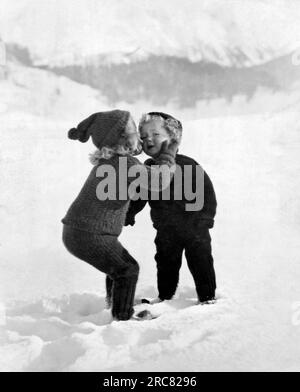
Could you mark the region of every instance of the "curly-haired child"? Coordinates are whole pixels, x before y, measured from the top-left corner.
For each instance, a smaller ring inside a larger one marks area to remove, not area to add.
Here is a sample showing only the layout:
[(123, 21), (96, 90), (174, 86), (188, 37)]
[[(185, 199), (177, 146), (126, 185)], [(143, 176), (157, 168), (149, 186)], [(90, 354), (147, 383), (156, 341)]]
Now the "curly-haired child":
[[(187, 263), (194, 280), (198, 297), (200, 303), (210, 303), (215, 299), (216, 281), (209, 229), (213, 228), (217, 204), (216, 197), (212, 182), (206, 172), (202, 170), (203, 176), (197, 178), (197, 168), (201, 168), (197, 162), (191, 158), (177, 153), (175, 159), (177, 167), (181, 168), (179, 185), (190, 180), (192, 189), (196, 189), (198, 185), (202, 185), (203, 199), (203, 208), (192, 211), (185, 209), (188, 201), (184, 196), (179, 200), (175, 198), (174, 177), (170, 186), (170, 199), (166, 201), (162, 198), (153, 200), (149, 195), (149, 202), (151, 210), (151, 216), (154, 227), (157, 231), (157, 235), (155, 241), (157, 252), (155, 257), (157, 266), (158, 301), (169, 300), (174, 296), (179, 280), (179, 273), (182, 263), (183, 252), (185, 251)], [(139, 129), (144, 152), (152, 158), (146, 161), (146, 165), (154, 165), (163, 142), (175, 140), (180, 144), (182, 137), (182, 123), (170, 115), (160, 112), (152, 112), (143, 116), (139, 125)], [(131, 202), (127, 216), (126, 225), (135, 225), (135, 217), (145, 206), (147, 201), (139, 200)], [(190, 177), (186, 178), (185, 169), (188, 165), (192, 169)]]

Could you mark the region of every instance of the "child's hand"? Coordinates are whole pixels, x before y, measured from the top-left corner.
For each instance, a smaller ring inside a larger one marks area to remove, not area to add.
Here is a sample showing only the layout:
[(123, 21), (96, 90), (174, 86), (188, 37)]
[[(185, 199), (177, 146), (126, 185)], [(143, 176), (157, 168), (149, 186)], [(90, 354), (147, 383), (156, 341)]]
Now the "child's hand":
[(162, 148), (160, 153), (164, 153), (166, 152), (173, 155), (175, 157), (179, 148), (179, 143), (176, 139), (172, 139), (170, 142), (166, 141), (162, 144)]
[(172, 165), (175, 164), (175, 158), (178, 151), (179, 145), (178, 141), (173, 139), (169, 142), (167, 141), (163, 142), (159, 155), (157, 160), (160, 162), (168, 162), (172, 164)]

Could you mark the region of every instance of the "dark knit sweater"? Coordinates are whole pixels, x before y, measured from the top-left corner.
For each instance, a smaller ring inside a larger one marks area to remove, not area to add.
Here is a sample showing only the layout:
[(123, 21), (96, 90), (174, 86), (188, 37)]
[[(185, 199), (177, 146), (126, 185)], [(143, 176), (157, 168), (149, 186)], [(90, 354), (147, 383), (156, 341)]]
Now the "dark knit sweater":
[[(102, 201), (97, 198), (96, 190), (101, 180), (95, 176), (99, 165), (110, 165), (114, 167), (117, 175), (117, 185), (119, 182), (119, 156), (115, 156), (108, 160), (103, 159), (99, 160), (99, 164), (93, 168), (80, 193), (69, 209), (65, 217), (62, 221), (65, 225), (85, 231), (95, 233), (119, 236), (125, 223), (126, 215), (129, 205), (130, 200), (117, 200), (110, 200)], [(134, 165), (141, 164), (135, 157), (127, 156), (127, 162), (128, 170)]]
[[(204, 205), (201, 211), (196, 211), (190, 212), (186, 211), (186, 204), (193, 203), (185, 199), (183, 191), (183, 200), (174, 200), (174, 187), (172, 182), (170, 186), (171, 191), (170, 193), (171, 197), (169, 201), (161, 200), (156, 201), (151, 199), (149, 194), (149, 203), (151, 210), (151, 217), (155, 228), (158, 229), (164, 226), (170, 226), (183, 227), (186, 225), (193, 225), (198, 222), (202, 223), (210, 228), (214, 226), (214, 220), (216, 213), (217, 204), (216, 197), (213, 185), (209, 177), (205, 171), (204, 174)], [(191, 158), (183, 155), (176, 155), (176, 164), (182, 168), (182, 172), (184, 177), (184, 165), (192, 166), (193, 170), (192, 181), (193, 185), (192, 186), (194, 192), (196, 189), (196, 166), (200, 166), (197, 162)], [(131, 201), (125, 224), (134, 224), (134, 218), (145, 206), (147, 202), (145, 201), (140, 200), (136, 201)], [(150, 166), (155, 164), (154, 160), (150, 159), (145, 162), (146, 165)]]
[[(99, 159), (97, 165), (93, 168), (80, 193), (69, 209), (66, 216), (62, 221), (65, 225), (85, 231), (105, 235), (110, 235), (119, 236), (125, 224), (126, 217), (130, 202), (129, 196), (127, 192), (124, 200), (120, 196), (120, 190), (118, 189), (120, 176), (120, 166), (119, 159), (126, 160), (127, 168), (127, 173), (122, 173), (122, 176), (126, 175), (127, 183), (127, 191), (130, 183), (134, 181), (135, 177), (129, 177), (129, 171), (134, 166), (140, 166), (140, 168), (147, 171), (148, 175), (143, 183), (147, 190), (151, 189), (152, 183), (151, 181), (152, 175), (157, 175), (157, 170), (148, 166), (143, 165), (139, 160), (131, 156), (115, 156), (109, 159)], [(99, 184), (104, 178), (97, 178), (97, 169), (102, 165), (113, 167), (116, 174), (116, 184), (112, 184), (112, 186), (116, 185), (116, 200), (109, 200), (101, 201), (97, 196), (97, 188)], [(158, 157), (154, 163), (159, 166), (164, 164), (172, 168), (174, 166), (174, 157), (170, 151), (166, 150)], [(161, 189), (164, 183), (160, 181), (157, 190)], [(123, 161), (121, 165), (123, 169), (125, 165)]]

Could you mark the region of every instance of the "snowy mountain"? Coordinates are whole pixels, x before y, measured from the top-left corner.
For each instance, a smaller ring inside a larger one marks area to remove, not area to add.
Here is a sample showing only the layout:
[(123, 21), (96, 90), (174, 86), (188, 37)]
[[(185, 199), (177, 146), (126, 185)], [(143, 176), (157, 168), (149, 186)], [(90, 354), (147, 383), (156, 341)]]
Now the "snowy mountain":
[(68, 65), (92, 63), (130, 63), (153, 56), (170, 56), (188, 59), (192, 62), (204, 61), (225, 66), (246, 66), (257, 65), (275, 58), (286, 55), (299, 48), (300, 36), (300, 5), (298, 0), (184, 0), (98, 0), (51, 0), (47, 1), (33, 0), (19, 0), (15, 2), (8, 0), (0, 0), (0, 35), (7, 43), (14, 43), (29, 49), (35, 64), (61, 67)]
[(5, 40), (8, 59), (18, 61), (24, 65), (43, 68), (98, 90), (110, 106), (116, 106), (121, 102), (131, 104), (143, 101), (155, 106), (177, 105), (180, 109), (196, 107), (198, 102), (224, 99), (230, 102), (237, 97), (241, 96), (250, 101), (261, 88), (273, 93), (290, 91), (300, 79), (300, 68), (293, 63), (293, 54), (297, 54), (300, 46), (300, 2), (296, 0), (201, 0), (168, 0), (164, 1), (134, 0), (51, 0), (47, 1), (23, 0), (16, 2), (0, 0), (0, 36)]
[(217, 64), (198, 62), (193, 63), (187, 59), (172, 57), (152, 56), (147, 59), (129, 64), (93, 64), (48, 68), (59, 75), (63, 75), (79, 83), (87, 84), (101, 92), (112, 106), (120, 102), (135, 103), (143, 101), (156, 106), (169, 104), (176, 105), (181, 108), (193, 108), (201, 101), (210, 102), (217, 99), (224, 99), (231, 103), (236, 96), (241, 96), (250, 101), (260, 89), (267, 89), (271, 93), (291, 91), (300, 80), (300, 67), (293, 64), (291, 55), (287, 55), (263, 64), (250, 67), (225, 67)]

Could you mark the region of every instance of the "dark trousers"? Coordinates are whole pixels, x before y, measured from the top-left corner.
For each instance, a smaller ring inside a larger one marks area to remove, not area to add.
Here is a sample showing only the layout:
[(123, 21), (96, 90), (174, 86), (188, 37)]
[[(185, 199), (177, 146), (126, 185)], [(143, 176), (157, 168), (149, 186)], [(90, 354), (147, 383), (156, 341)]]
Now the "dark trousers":
[(183, 223), (182, 227), (166, 226), (158, 229), (157, 235), (155, 241), (157, 249), (157, 253), (155, 258), (157, 263), (157, 280), (160, 300), (169, 300), (174, 296), (179, 282), (179, 273), (182, 263), (183, 252), (185, 251), (188, 266), (194, 280), (198, 297), (201, 302), (213, 299), (215, 297), (216, 283), (216, 279), (214, 267), (214, 261), (212, 256), (211, 241), (209, 230), (206, 226), (198, 225), (194, 227), (187, 227)]
[(139, 265), (121, 244), (116, 236), (95, 234), (75, 229), (65, 225), (63, 231), (63, 241), (68, 251), (76, 257), (88, 263), (100, 271), (106, 274), (107, 294), (111, 296), (113, 317), (119, 320), (126, 320), (130, 319), (134, 312), (133, 308), (135, 291), (139, 273)]

